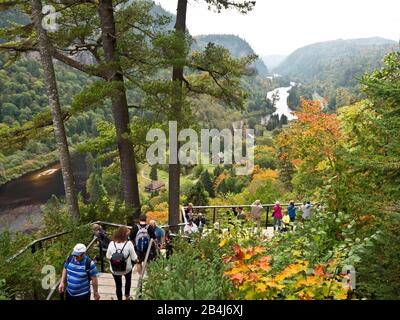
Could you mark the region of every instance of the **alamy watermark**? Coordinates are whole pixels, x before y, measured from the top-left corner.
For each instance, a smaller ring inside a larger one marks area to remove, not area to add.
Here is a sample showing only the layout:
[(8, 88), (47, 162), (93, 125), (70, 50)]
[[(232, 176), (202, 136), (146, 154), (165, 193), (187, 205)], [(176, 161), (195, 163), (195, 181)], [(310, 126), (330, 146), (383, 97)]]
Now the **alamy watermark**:
[[(211, 163), (215, 165), (222, 164), (227, 165), (236, 164), (235, 171), (236, 175), (248, 175), (253, 172), (254, 164), (254, 129), (232, 129), (234, 130), (226, 129), (221, 130), (215, 129), (201, 129), (200, 140), (197, 132), (190, 128), (181, 130), (178, 134), (177, 121), (169, 121), (169, 164), (173, 164), (192, 165), (200, 164), (207, 165)], [(150, 165), (161, 164), (167, 164), (167, 135), (162, 129), (150, 129), (146, 136), (146, 140), (154, 143), (147, 149), (146, 156), (147, 161)], [(223, 150), (221, 150), (221, 142), (223, 139)], [(179, 142), (184, 143), (178, 148)]]
[(42, 19), (42, 26), (45, 30), (49, 32), (53, 32), (57, 31), (59, 27), (57, 23), (57, 19), (61, 14), (55, 10), (57, 9), (52, 5), (44, 5), (42, 9), (42, 13), (44, 16)]

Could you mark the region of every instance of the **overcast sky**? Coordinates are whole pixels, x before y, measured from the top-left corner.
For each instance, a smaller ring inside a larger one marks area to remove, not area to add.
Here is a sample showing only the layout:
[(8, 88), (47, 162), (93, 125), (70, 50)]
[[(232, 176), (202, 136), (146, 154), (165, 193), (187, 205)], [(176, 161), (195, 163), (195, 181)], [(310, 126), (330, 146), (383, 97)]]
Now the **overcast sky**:
[[(398, 41), (400, 37), (400, 0), (257, 0), (255, 9), (246, 15), (242, 15), (233, 10), (225, 11), (219, 14), (208, 10), (202, 0), (189, 0), (187, 25), (192, 35), (223, 33), (224, 34), (235, 34), (247, 40), (258, 55), (289, 54), (296, 49), (305, 45), (326, 40), (373, 37), (378, 36)], [(154, 0), (170, 12), (176, 13), (177, 0)]]

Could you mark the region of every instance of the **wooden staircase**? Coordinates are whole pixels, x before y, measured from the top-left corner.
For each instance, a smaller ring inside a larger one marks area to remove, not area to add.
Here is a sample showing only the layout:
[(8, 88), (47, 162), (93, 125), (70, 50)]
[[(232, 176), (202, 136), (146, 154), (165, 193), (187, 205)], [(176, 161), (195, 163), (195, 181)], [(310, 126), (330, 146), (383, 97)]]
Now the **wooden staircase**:
[[(115, 283), (113, 277), (111, 273), (98, 273), (97, 278), (98, 276), (98, 289), (100, 296), (100, 300), (117, 300), (116, 291), (115, 293), (116, 288)], [(137, 272), (133, 271), (131, 283), (131, 296), (133, 300), (137, 297), (138, 289), (139, 274)], [(124, 295), (125, 282), (125, 278), (126, 277), (122, 276), (122, 291)], [(91, 300), (94, 300), (93, 295), (93, 291)], [(125, 297), (122, 298), (125, 299)]]

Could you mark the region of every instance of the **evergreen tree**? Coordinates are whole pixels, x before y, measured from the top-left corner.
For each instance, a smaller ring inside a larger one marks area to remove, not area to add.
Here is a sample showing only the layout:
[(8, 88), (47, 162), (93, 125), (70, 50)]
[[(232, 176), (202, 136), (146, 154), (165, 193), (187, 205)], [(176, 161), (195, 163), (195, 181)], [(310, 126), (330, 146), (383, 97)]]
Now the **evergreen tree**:
[(157, 167), (156, 165), (155, 165), (151, 167), (150, 175), (150, 179), (153, 181), (157, 181), (158, 180)]
[(218, 185), (218, 191), (217, 189), (218, 193), (219, 193), (223, 195), (225, 195), (228, 191), (228, 189), (225, 179)]
[(102, 169), (100, 168), (96, 168), (95, 170), (90, 176), (87, 183), (87, 190), (90, 195), (90, 202), (95, 203), (107, 196), (107, 192), (102, 182)]
[(214, 169), (213, 173), (214, 177), (215, 180), (224, 170), (221, 166), (216, 166)]
[(281, 117), (280, 122), (280, 126), (281, 128), (283, 124), (284, 125), (288, 123), (288, 119), (286, 115), (283, 114)]
[(59, 97), (57, 84), (51, 52), (51, 46), (46, 32), (42, 26), (42, 0), (31, 0), (32, 10), (32, 14), (40, 55), (43, 66), (47, 93), (52, 116), (52, 121), (54, 124), (54, 134), (56, 139), (60, 161), (66, 198), (71, 216), (76, 219), (79, 218), (79, 211), (78, 202), (70, 155), (65, 130)]
[[(229, 105), (242, 105), (244, 96), (240, 86), (239, 82), (234, 79), (246, 72), (246, 68), (248, 63), (255, 60), (255, 55), (243, 60), (239, 63), (229, 65), (229, 60), (233, 61), (227, 50), (210, 43), (206, 47), (203, 54), (193, 54), (192, 59), (188, 59), (190, 46), (186, 28), (187, 8), (188, 0), (177, 0), (177, 12), (173, 38), (175, 47), (173, 49), (174, 56), (171, 61), (171, 56), (168, 60), (172, 62), (171, 107), (171, 111), (168, 117), (168, 120), (177, 121), (179, 130), (182, 126), (187, 105), (185, 97), (185, 91), (189, 89), (189, 92), (208, 94), (212, 96), (217, 96)], [(168, 202), (169, 218), (168, 223), (174, 225), (178, 223), (179, 219), (180, 172), (180, 167), (179, 160), (174, 158), (175, 163), (169, 164), (169, 197)], [(244, 1), (204, 0), (210, 7), (215, 7), (219, 13), (222, 9), (236, 8), (240, 13), (246, 13), (254, 7), (256, 1)], [(206, 72), (210, 76), (207, 80), (197, 84), (190, 83), (184, 76), (184, 67), (187, 66), (202, 73)], [(230, 75), (233, 78), (231, 82), (228, 79)], [(188, 65), (184, 62), (189, 60)]]
[(200, 180), (204, 186), (205, 189), (208, 193), (211, 198), (215, 198), (215, 194), (213, 188), (213, 183), (212, 181), (209, 173), (208, 170), (205, 170), (201, 175)]
[(188, 202), (191, 203), (196, 206), (207, 206), (208, 204), (208, 196), (209, 196), (203, 185), (201, 181), (198, 181), (190, 190), (188, 196)]

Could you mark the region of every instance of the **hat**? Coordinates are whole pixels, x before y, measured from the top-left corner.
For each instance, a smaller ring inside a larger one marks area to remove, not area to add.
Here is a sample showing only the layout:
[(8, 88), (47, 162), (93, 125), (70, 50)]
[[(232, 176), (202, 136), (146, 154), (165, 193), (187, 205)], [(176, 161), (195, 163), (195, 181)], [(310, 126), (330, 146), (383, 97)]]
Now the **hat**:
[(74, 256), (79, 256), (86, 252), (87, 249), (85, 245), (80, 243), (78, 243), (74, 248), (72, 254)]

